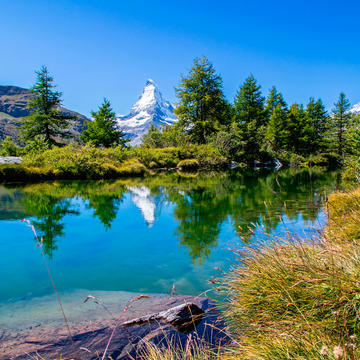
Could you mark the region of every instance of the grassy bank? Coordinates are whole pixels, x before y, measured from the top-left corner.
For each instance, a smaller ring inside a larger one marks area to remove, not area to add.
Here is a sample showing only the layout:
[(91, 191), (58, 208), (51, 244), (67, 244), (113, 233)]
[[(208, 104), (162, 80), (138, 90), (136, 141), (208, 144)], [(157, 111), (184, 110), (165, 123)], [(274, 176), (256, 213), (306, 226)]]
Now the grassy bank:
[(89, 179), (112, 178), (131, 176), (141, 176), (146, 172), (158, 169), (168, 169), (181, 168), (185, 170), (210, 169), (224, 169), (228, 163), (227, 159), (215, 148), (209, 145), (191, 145), (183, 147), (173, 147), (161, 149), (135, 148), (128, 149), (120, 147), (103, 149), (85, 146), (68, 145), (63, 147), (55, 147), (40, 153), (36, 152), (24, 155), (22, 165), (0, 165), (0, 180), (18, 180), (67, 179)]
[[(223, 305), (223, 315), (229, 325), (233, 341), (230, 347), (218, 349), (209, 349), (204, 346), (200, 356), (197, 349), (191, 359), (302, 359), (360, 359), (360, 318), (360, 283), (359, 279), (360, 267), (360, 188), (351, 192), (336, 193), (330, 196), (328, 204), (329, 221), (322, 235), (316, 239), (302, 241), (294, 237), (290, 239), (275, 239), (256, 250), (250, 249), (236, 254), (237, 262), (229, 273), (220, 280), (220, 286), (227, 294), (229, 301)], [(174, 349), (163, 350), (149, 345), (148, 359), (187, 359), (186, 349), (174, 356)], [(203, 346), (199, 343), (191, 346)]]

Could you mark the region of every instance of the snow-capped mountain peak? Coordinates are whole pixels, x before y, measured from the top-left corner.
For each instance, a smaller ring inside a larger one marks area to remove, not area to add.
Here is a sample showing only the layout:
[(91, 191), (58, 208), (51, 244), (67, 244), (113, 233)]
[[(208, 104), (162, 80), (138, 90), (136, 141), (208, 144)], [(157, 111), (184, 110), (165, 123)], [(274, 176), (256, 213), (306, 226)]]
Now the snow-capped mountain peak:
[(360, 103), (356, 103), (358, 104), (353, 105), (350, 110), (351, 113), (360, 113)]
[(121, 129), (128, 134), (128, 136), (131, 140), (130, 145), (137, 145), (141, 143), (142, 136), (146, 134), (152, 123), (160, 130), (163, 126), (172, 124), (177, 121), (177, 120), (174, 114), (174, 109), (170, 102), (166, 101), (163, 97), (157, 85), (152, 79), (148, 79), (141, 95), (134, 105), (132, 107), (129, 115), (118, 117), (118, 124)]

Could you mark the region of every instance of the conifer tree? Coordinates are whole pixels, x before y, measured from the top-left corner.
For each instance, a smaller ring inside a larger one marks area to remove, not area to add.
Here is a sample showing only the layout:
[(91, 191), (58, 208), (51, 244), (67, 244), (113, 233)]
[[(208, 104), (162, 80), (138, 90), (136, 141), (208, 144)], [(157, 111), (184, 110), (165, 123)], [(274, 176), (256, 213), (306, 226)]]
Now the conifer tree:
[(180, 86), (176, 90), (179, 101), (175, 109), (175, 113), (183, 127), (189, 134), (194, 142), (201, 143), (206, 143), (210, 135), (215, 132), (219, 125), (227, 123), (229, 119), (229, 106), (225, 100), (222, 88), (222, 79), (216, 72), (214, 66), (210, 63), (206, 57), (194, 59), (194, 64), (187, 77), (182, 77)]
[(338, 154), (342, 157), (344, 157), (345, 140), (345, 131), (350, 127), (351, 113), (349, 112), (350, 106), (350, 102), (346, 97), (344, 93), (340, 93), (338, 100), (335, 104), (334, 103), (335, 107), (332, 111), (332, 122), (331, 127), (332, 125), (331, 133), (333, 140), (336, 145), (336, 150)]
[(305, 114), (303, 106), (295, 103), (290, 108), (287, 115), (287, 122), (286, 129), (284, 132), (284, 146), (286, 150), (294, 152), (301, 155), (304, 151), (302, 135), (303, 135), (303, 129), (305, 118)]
[(271, 148), (275, 151), (283, 150), (286, 146), (287, 142), (287, 111), (282, 106), (282, 104), (278, 103), (275, 108), (271, 111), (271, 115), (266, 132), (266, 139)]
[(22, 121), (22, 133), (25, 140), (34, 140), (37, 136), (42, 136), (45, 142), (51, 146), (56, 144), (60, 138), (66, 138), (70, 136), (69, 131), (67, 130), (73, 117), (61, 113), (58, 109), (62, 101), (61, 99), (62, 93), (54, 90), (53, 79), (50, 75), (46, 66), (43, 66), (40, 71), (36, 71), (37, 79), (35, 84), (30, 90), (33, 95), (26, 107), (30, 109), (30, 115), (23, 118)]
[(287, 110), (287, 105), (283, 97), (282, 93), (278, 92), (275, 86), (273, 86), (270, 90), (268, 97), (265, 104), (265, 110), (266, 114), (270, 120), (271, 115), (275, 108), (279, 105), (281, 109), (286, 110)]
[(242, 131), (244, 139), (247, 143), (245, 147), (245, 154), (247, 154), (248, 160), (254, 160), (259, 154), (265, 131), (266, 119), (266, 114), (264, 108), (264, 98), (261, 93), (261, 89), (253, 75), (250, 75), (240, 88), (235, 98), (234, 105), (234, 120), (239, 126)]
[(83, 132), (81, 139), (86, 143), (88, 142), (97, 147), (110, 147), (118, 145), (125, 145), (128, 141), (125, 137), (125, 133), (118, 128), (115, 114), (112, 109), (109, 101), (105, 98), (98, 111), (91, 113), (93, 121), (87, 121), (86, 124), (87, 128)]
[(305, 117), (303, 126), (302, 131), (302, 145), (305, 154), (312, 154), (320, 151), (324, 149), (325, 143), (325, 133), (328, 126), (328, 122), (329, 118), (327, 112), (323, 103), (321, 99), (315, 100), (312, 96), (305, 110)]

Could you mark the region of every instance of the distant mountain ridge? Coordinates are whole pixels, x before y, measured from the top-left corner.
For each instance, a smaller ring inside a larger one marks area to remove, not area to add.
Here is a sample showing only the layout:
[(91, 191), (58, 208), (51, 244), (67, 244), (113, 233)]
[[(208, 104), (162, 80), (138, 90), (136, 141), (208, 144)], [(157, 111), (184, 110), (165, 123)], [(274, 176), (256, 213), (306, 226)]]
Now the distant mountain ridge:
[[(0, 139), (4, 139), (7, 135), (16, 138), (19, 136), (19, 127), (21, 124), (21, 118), (30, 114), (30, 110), (25, 107), (33, 94), (27, 89), (16, 86), (0, 86)], [(59, 109), (63, 114), (74, 116), (77, 120), (72, 121), (71, 130), (74, 136), (78, 136), (80, 134), (85, 122), (88, 118), (81, 114), (63, 107), (59, 107)]]
[(157, 85), (152, 79), (148, 79), (141, 95), (137, 101), (132, 107), (129, 114), (125, 116), (118, 116), (118, 125), (127, 135), (130, 140), (130, 145), (137, 145), (141, 143), (143, 137), (149, 130), (152, 124), (154, 124), (156, 128), (160, 129), (165, 126), (175, 123), (177, 119), (174, 113), (174, 109), (170, 102), (164, 99)]

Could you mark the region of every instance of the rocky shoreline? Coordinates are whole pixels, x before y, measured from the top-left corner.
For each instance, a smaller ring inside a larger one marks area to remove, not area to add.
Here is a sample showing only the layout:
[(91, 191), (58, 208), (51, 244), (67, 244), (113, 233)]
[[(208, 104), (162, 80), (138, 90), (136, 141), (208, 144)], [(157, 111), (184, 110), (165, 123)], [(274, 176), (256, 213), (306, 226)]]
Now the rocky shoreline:
[[(122, 315), (120, 324), (110, 345), (108, 355), (115, 360), (122, 360), (135, 358), (141, 354), (144, 343), (149, 341), (159, 344), (171, 341), (177, 344), (185, 344), (190, 334), (194, 336), (215, 342), (224, 342), (228, 341), (223, 331), (224, 325), (220, 319), (213, 303), (207, 298), (182, 295), (172, 296), (161, 294), (152, 294), (147, 297), (133, 303), (131, 308)], [(49, 295), (45, 298), (38, 298), (30, 301), (24, 300), (13, 303), (0, 303), (0, 360), (26, 360), (39, 355), (45, 359), (70, 358), (75, 358), (73, 348), (65, 326), (61, 320), (60, 311), (55, 312), (56, 304), (54, 297)], [(138, 294), (119, 292), (94, 292), (85, 304), (84, 295), (89, 292), (81, 290), (62, 295), (64, 307), (69, 319), (75, 345), (82, 360), (98, 359), (98, 355), (103, 353), (116, 321), (126, 304)]]

